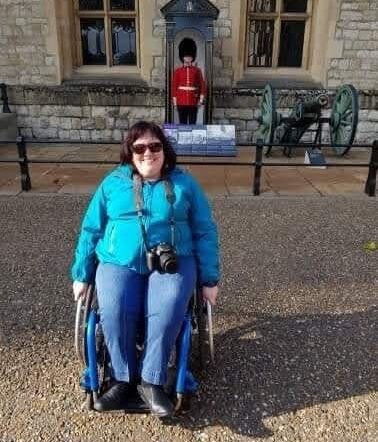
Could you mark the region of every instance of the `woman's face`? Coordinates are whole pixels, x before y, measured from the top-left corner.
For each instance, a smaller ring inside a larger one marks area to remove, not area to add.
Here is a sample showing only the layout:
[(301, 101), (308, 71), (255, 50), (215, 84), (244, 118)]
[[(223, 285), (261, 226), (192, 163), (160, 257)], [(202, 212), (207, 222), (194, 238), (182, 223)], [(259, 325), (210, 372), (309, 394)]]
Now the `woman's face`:
[(162, 167), (164, 162), (164, 156), (163, 145), (157, 137), (149, 132), (136, 139), (131, 147), (132, 153), (132, 160), (140, 175), (145, 179), (160, 179)]

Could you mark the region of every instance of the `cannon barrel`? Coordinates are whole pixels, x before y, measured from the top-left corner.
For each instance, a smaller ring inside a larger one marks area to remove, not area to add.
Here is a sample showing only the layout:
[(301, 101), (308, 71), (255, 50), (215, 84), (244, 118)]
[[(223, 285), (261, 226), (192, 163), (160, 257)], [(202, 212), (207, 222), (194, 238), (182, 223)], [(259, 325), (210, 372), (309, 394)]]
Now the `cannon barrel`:
[(297, 103), (293, 110), (291, 117), (294, 117), (297, 121), (305, 119), (309, 120), (313, 119), (317, 121), (321, 114), (321, 109), (327, 105), (329, 101), (327, 94), (321, 94), (316, 97), (309, 99), (304, 99)]
[(329, 97), (325, 94), (320, 94), (319, 96), (318, 94), (317, 100), (321, 106), (322, 107), (324, 107), (328, 105), (329, 103)]
[(316, 100), (311, 101), (301, 101), (297, 103), (288, 117), (282, 118), (281, 122), (282, 121), (294, 127), (301, 127), (309, 125), (318, 121), (320, 117), (321, 113), (321, 104)]
[(299, 119), (308, 118), (314, 116), (316, 119), (316, 116), (320, 115), (321, 111), (321, 106), (319, 102), (317, 101), (313, 101), (307, 102), (303, 101), (297, 105), (295, 109), (296, 113), (296, 117)]

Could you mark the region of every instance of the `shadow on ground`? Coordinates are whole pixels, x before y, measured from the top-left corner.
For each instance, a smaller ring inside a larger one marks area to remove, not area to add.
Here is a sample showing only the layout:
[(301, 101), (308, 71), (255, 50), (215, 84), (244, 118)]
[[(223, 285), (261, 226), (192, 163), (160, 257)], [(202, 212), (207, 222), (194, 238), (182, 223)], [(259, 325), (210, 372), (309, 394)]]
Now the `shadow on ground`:
[(215, 340), (217, 353), (215, 365), (209, 369), (203, 379), (201, 391), (191, 412), (191, 419), (184, 419), (184, 424), (191, 428), (199, 428), (214, 425), (227, 426), (237, 433), (250, 436), (267, 437), (271, 435), (271, 431), (264, 426), (263, 420), (270, 417), (293, 412), (309, 407), (376, 391), (378, 387), (378, 380), (374, 369), (377, 365), (376, 345), (378, 309), (372, 308), (364, 312), (341, 314), (282, 316), (259, 315), (253, 320), (239, 327), (231, 328), (216, 335)]

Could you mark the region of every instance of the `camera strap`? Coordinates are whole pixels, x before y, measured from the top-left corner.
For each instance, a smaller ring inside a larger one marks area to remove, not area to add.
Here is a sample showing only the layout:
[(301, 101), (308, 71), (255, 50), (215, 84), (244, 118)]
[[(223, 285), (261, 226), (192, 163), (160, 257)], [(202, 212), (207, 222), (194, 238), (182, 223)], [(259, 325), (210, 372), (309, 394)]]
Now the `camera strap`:
[(171, 244), (174, 248), (175, 238), (175, 228), (174, 211), (175, 193), (174, 195), (173, 186), (171, 180), (167, 177), (163, 178), (163, 179), (166, 195), (167, 200), (170, 205), (170, 218), (169, 223), (170, 221), (171, 237)]
[[(138, 218), (140, 223), (144, 245), (147, 252), (149, 249), (147, 239), (147, 234), (145, 226), (143, 222), (143, 214), (144, 204), (142, 194), (142, 179), (140, 175), (134, 172), (133, 179), (133, 183), (134, 195)], [(169, 220), (171, 232), (171, 244), (174, 248), (175, 236), (174, 204), (175, 200), (175, 197), (171, 180), (167, 177), (163, 177), (163, 182), (165, 190), (167, 200), (170, 205), (170, 218)]]

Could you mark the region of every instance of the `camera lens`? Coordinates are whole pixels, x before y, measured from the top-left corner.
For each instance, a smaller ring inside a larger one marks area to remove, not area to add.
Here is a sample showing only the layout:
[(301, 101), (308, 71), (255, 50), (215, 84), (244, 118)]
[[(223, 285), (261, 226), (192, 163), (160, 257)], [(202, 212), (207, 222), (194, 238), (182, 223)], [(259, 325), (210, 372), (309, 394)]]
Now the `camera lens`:
[(163, 270), (168, 273), (170, 273), (172, 274), (177, 272), (177, 262), (175, 258), (173, 257), (168, 257), (164, 262), (162, 266)]
[(160, 265), (160, 270), (165, 273), (176, 273), (178, 269), (177, 260), (176, 254), (174, 249), (169, 244), (165, 243), (160, 243), (156, 248), (156, 253), (158, 261)]
[(177, 271), (177, 262), (175, 254), (172, 254), (172, 252), (166, 252), (168, 253), (163, 253), (160, 257), (160, 263), (162, 271), (168, 273), (176, 273)]

